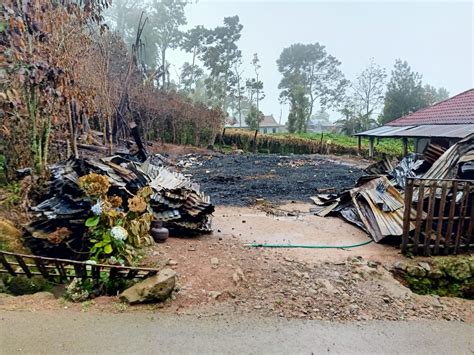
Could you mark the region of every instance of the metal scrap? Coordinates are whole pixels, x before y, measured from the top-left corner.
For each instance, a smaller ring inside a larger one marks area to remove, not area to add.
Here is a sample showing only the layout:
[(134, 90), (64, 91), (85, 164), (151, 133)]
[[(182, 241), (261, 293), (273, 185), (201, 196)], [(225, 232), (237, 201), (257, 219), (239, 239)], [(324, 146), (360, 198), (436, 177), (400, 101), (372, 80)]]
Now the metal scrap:
[[(320, 194), (311, 198), (317, 207), (310, 210), (318, 216), (338, 215), (368, 232), (375, 242), (379, 242), (385, 238), (391, 236), (401, 237), (403, 233), (403, 224), (405, 208), (404, 201), (404, 190), (407, 177), (419, 177), (423, 179), (472, 179), (474, 171), (474, 135), (473, 133), (448, 149), (436, 160), (431, 164), (432, 160), (436, 157), (435, 151), (439, 153), (440, 149), (431, 147), (428, 151), (428, 158), (424, 159), (414, 154), (410, 154), (403, 158), (397, 166), (389, 170), (391, 162), (386, 159), (369, 167), (366, 171), (370, 174), (380, 173), (380, 176), (368, 176), (360, 178), (353, 189), (344, 191), (337, 195)], [(417, 212), (410, 205), (410, 221), (407, 228), (411, 232), (415, 227), (412, 222)], [(419, 190), (414, 190), (413, 195), (413, 201), (418, 201)], [(426, 212), (420, 210), (422, 219), (425, 219)], [(458, 193), (455, 197), (457, 202), (462, 193)], [(425, 192), (422, 196), (428, 196)], [(424, 187), (426, 192), (428, 187)]]
[[(150, 156), (144, 163), (134, 161), (121, 156), (113, 156), (100, 159), (69, 159), (51, 167), (51, 177), (47, 184), (47, 191), (41, 197), (36, 205), (31, 208), (33, 222), (25, 226), (26, 232), (24, 236), (26, 243), (36, 255), (73, 258), (79, 258), (86, 246), (84, 222), (90, 213), (91, 203), (79, 187), (78, 182), (79, 177), (94, 172), (107, 176), (111, 185), (108, 194), (120, 196), (124, 202), (123, 207), (127, 206), (127, 200), (141, 188), (149, 185), (153, 190), (150, 200), (150, 205), (155, 219), (164, 222), (164, 226), (176, 234), (183, 235), (211, 232), (211, 215), (214, 209), (209, 197), (200, 191), (199, 186), (181, 174), (173, 171), (169, 168), (164, 166), (164, 161), (159, 157)], [(60, 228), (68, 228), (71, 232), (70, 236), (56, 246), (48, 242), (47, 235)]]

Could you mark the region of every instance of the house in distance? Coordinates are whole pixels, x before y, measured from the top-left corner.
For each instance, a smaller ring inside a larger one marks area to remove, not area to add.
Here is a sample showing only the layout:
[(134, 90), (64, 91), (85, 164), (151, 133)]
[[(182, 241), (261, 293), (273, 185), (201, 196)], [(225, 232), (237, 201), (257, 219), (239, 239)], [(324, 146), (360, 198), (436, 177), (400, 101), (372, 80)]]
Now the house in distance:
[[(286, 126), (278, 123), (272, 115), (265, 115), (259, 126), (259, 133), (267, 134), (276, 133), (282, 133), (287, 131)], [(242, 125), (234, 120), (233, 123), (226, 124), (225, 128), (235, 128), (250, 129), (248, 125), (244, 122), (242, 122)]]

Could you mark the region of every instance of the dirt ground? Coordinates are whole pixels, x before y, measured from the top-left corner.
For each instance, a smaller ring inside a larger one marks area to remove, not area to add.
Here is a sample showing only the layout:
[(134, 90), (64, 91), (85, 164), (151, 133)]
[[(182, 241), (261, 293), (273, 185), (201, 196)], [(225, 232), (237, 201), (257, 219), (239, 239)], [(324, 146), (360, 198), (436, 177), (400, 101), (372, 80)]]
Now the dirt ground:
[[(22, 310), (35, 311), (49, 309), (70, 312), (142, 312), (205, 316), (231, 314), (254, 314), (264, 316), (340, 321), (353, 320), (398, 320), (441, 319), (474, 322), (474, 302), (457, 298), (417, 295), (394, 279), (388, 270), (396, 260), (403, 258), (395, 248), (374, 243), (353, 249), (285, 249), (257, 248), (246, 245), (253, 242), (292, 243), (305, 243), (313, 245), (344, 245), (366, 241), (368, 237), (356, 228), (336, 219), (323, 219), (308, 215), (277, 217), (254, 208), (242, 207), (218, 207), (214, 219), (215, 233), (195, 238), (169, 238), (165, 244), (156, 244), (149, 248), (143, 263), (149, 266), (174, 268), (178, 274), (178, 288), (171, 299), (162, 304), (128, 306), (119, 302), (118, 297), (102, 297), (80, 304), (70, 303), (46, 293), (16, 297), (3, 295), (0, 299), (0, 310)], [(302, 210), (307, 204), (280, 206), (279, 210), (298, 207)]]
[[(395, 247), (373, 243), (355, 248), (319, 249), (257, 248), (248, 245), (253, 243), (288, 244), (300, 244), (324, 246), (347, 246), (365, 242), (370, 239), (363, 231), (337, 218), (322, 218), (308, 214), (311, 204), (304, 198), (293, 203), (283, 201), (282, 195), (268, 195), (263, 204), (250, 206), (218, 204), (213, 219), (214, 234), (191, 238), (169, 238), (164, 244), (156, 244), (147, 248), (143, 264), (152, 267), (170, 267), (178, 272), (178, 288), (171, 299), (161, 304), (128, 306), (119, 302), (118, 297), (101, 297), (79, 304), (71, 303), (47, 293), (16, 297), (5, 295), (0, 296), (0, 310), (25, 310), (29, 311), (49, 309), (71, 312), (141, 312), (196, 315), (200, 317), (223, 314), (253, 314), (265, 316), (343, 321), (348, 320), (400, 320), (433, 319), (460, 320), (474, 323), (474, 302), (457, 298), (416, 295), (393, 278), (389, 270), (394, 262), (404, 258)], [(354, 170), (354, 161), (340, 166)], [(228, 189), (235, 195), (242, 193), (228, 185)], [(351, 185), (352, 177), (346, 182)]]

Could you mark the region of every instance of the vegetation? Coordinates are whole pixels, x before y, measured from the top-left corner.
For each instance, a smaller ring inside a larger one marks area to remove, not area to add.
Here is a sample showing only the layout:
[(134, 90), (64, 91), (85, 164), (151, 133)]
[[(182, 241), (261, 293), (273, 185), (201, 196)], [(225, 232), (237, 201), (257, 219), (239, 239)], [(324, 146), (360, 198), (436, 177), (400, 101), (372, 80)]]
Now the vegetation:
[(304, 44), (298, 43), (284, 49), (277, 61), (278, 70), (283, 76), (279, 85), (279, 89), (282, 89), (280, 96), (281, 100), (290, 103), (290, 112), (288, 118), (288, 127), (290, 132), (306, 132), (315, 105), (318, 104), (323, 107), (337, 106), (343, 98), (348, 82), (339, 68), (341, 64), (335, 57), (327, 53), (324, 46), (318, 43), (310, 44)]
[[(357, 137), (352, 137), (340, 134), (328, 133), (321, 134), (309, 133), (300, 133), (296, 134), (282, 133), (283, 134), (265, 135), (257, 135), (257, 151), (264, 153), (271, 153), (286, 154), (290, 153), (301, 154), (350, 154), (354, 155), (358, 154), (358, 142)], [(239, 149), (247, 151), (252, 151), (254, 136), (254, 132), (246, 130), (231, 129), (227, 129), (224, 136), (217, 139), (227, 146), (234, 146)], [(375, 150), (376, 156), (401, 157), (403, 154), (403, 148), (401, 140), (391, 139), (384, 139), (375, 143)], [(369, 139), (362, 139), (361, 152), (361, 156), (368, 156)]]

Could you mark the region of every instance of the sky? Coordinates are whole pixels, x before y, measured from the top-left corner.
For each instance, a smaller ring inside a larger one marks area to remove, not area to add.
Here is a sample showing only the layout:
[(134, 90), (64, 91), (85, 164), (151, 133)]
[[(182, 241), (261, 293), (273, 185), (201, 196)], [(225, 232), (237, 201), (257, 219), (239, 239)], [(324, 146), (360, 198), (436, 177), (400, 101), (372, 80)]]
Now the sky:
[[(238, 45), (242, 52), (245, 76), (251, 77), (253, 73), (250, 63), (254, 53), (258, 53), (261, 63), (261, 78), (266, 96), (259, 106), (265, 114), (273, 114), (278, 122), (282, 114), (282, 123), (286, 121), (288, 106), (280, 104), (278, 86), (281, 76), (277, 69), (276, 62), (282, 50), (294, 43), (313, 43), (318, 42), (326, 47), (327, 52), (342, 62), (341, 69), (348, 80), (354, 80), (373, 56), (376, 63), (387, 69), (389, 75), (396, 58), (408, 61), (413, 70), (423, 75), (423, 83), (446, 88), (453, 95), (474, 87), (474, 2), (438, 1), (401, 1), (397, 2), (327, 1), (213, 1), (200, 0), (187, 6), (186, 11), (188, 23), (187, 28), (202, 25), (209, 28), (221, 25), (224, 17), (238, 15), (243, 26), (242, 35)], [(175, 52), (169, 56), (173, 73), (185, 61), (191, 61), (190, 54)], [(331, 110), (331, 120), (336, 120), (340, 116)]]

